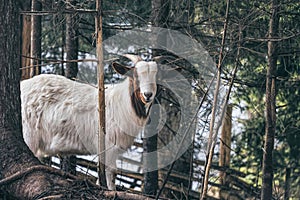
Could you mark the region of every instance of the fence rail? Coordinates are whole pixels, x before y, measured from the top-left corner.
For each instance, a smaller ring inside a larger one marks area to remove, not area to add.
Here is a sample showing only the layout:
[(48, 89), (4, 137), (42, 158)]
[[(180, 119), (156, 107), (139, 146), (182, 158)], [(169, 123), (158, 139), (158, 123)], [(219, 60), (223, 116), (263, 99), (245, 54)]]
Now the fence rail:
[[(230, 191), (231, 195), (239, 196), (244, 195), (240, 198), (231, 198), (234, 199), (245, 199), (244, 196), (250, 197), (254, 197), (259, 194), (259, 190), (248, 184), (241, 179), (247, 176), (245, 173), (232, 169), (228, 167), (220, 167), (217, 162), (212, 165), (212, 167), (214, 178), (209, 181), (210, 188), (216, 188), (221, 191)], [(138, 161), (131, 159), (127, 157), (123, 157), (119, 162), (129, 164), (133, 166), (138, 170), (123, 169), (119, 168), (117, 170), (117, 175), (116, 180), (122, 190), (140, 192), (142, 191), (143, 183), (142, 161)], [(77, 175), (83, 178), (89, 179), (95, 182), (97, 174), (97, 162), (82, 158), (81, 156), (76, 158)], [(175, 171), (172, 171), (170, 175), (170, 180), (174, 179), (179, 179), (188, 181), (192, 181), (194, 185), (201, 186), (202, 171), (199, 167), (204, 166), (205, 161), (196, 159), (193, 162), (194, 169), (192, 177), (185, 175)], [(171, 182), (173, 181), (169, 181), (164, 188), (181, 193), (185, 195), (190, 199), (198, 199), (200, 195), (199, 191), (194, 190), (199, 187), (193, 187), (189, 190), (181, 187), (176, 183)], [(218, 182), (218, 177), (219, 172), (225, 172), (227, 175), (231, 185), (223, 185)], [(58, 159), (52, 159), (51, 165), (55, 167), (59, 168), (60, 166)], [(160, 169), (160, 173), (166, 176), (167, 170), (165, 169)], [(218, 199), (212, 197), (209, 199)]]

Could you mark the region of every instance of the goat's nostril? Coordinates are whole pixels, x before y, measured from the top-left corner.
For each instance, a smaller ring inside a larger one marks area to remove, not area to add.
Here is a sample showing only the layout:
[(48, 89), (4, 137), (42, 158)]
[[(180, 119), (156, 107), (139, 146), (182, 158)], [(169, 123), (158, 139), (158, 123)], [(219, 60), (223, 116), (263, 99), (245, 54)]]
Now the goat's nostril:
[(152, 97), (153, 93), (151, 92), (146, 92), (145, 91), (144, 96), (149, 99), (150, 98)]

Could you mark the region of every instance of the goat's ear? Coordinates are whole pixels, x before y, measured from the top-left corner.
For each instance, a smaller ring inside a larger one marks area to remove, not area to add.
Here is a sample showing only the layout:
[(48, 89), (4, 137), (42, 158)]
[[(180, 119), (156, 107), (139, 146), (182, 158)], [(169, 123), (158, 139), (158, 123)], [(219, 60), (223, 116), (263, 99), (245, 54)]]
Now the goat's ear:
[(133, 69), (132, 67), (128, 67), (118, 63), (114, 62), (112, 64), (114, 70), (118, 73), (122, 75), (131, 76), (132, 76), (132, 69)]

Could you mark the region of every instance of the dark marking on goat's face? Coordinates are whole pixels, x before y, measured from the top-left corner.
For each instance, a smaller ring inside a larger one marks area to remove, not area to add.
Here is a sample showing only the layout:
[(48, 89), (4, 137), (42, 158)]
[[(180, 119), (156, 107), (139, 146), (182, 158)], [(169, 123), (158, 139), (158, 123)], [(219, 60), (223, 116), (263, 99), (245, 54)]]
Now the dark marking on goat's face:
[(148, 115), (149, 108), (151, 107), (153, 101), (156, 94), (157, 89), (156, 82), (157, 66), (156, 62), (150, 62), (140, 61), (138, 62), (137, 62), (135, 67), (133, 71), (133, 74), (131, 84), (132, 84), (131, 89), (131, 99), (133, 107), (138, 117), (141, 117), (146, 118)]
[(144, 102), (141, 100), (140, 95), (140, 90), (135, 87), (136, 85), (133, 83), (136, 82), (132, 79), (131, 78), (130, 85), (131, 103), (135, 112), (136, 115), (140, 118), (146, 118), (148, 116)]

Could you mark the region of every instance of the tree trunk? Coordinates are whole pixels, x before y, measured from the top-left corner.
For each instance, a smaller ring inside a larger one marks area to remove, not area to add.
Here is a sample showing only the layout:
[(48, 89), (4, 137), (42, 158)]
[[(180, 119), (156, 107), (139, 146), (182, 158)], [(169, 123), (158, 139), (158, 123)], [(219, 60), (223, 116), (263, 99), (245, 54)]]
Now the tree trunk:
[[(76, 15), (77, 14), (67, 14), (66, 17), (66, 24), (65, 29), (66, 27), (65, 34), (65, 41), (63, 38), (63, 43), (64, 41), (66, 46), (65, 50), (67, 63), (66, 61), (66, 69), (65, 72), (62, 66), (62, 73), (66, 73), (65, 74), (66, 77), (73, 80), (76, 79), (78, 72), (78, 62), (74, 62), (74, 61), (78, 59), (78, 22)], [(61, 159), (61, 169), (66, 172), (68, 172), (75, 175), (76, 173), (76, 156), (72, 155), (68, 156), (63, 156)], [(76, 1), (72, 0), (67, 0), (67, 4), (66, 8), (68, 9), (72, 9), (72, 4), (76, 3)]]
[[(0, 19), (0, 61), (0, 87), (1, 91), (0, 100), (0, 128), (9, 128), (17, 131), (21, 131), (21, 127), (20, 96), (20, 89), (19, 85), (20, 75), (19, 71), (20, 61), (16, 55), (20, 55), (20, 45), (19, 41), (20, 37), (19, 17), (17, 12), (17, 8), (14, 8), (15, 4), (14, 1), (7, 1), (2, 0), (0, 6), (1, 10)], [(23, 137), (18, 136), (18, 140)]]
[(284, 200), (289, 200), (290, 196), (290, 192), (291, 180), (291, 168), (287, 167), (285, 173), (285, 178), (284, 193)]
[(71, 155), (67, 156), (62, 156), (60, 159), (60, 167), (63, 171), (71, 174), (76, 175), (76, 159), (77, 159), (75, 155)]
[[(30, 68), (28, 68), (30, 65), (31, 60), (30, 59), (31, 51), (30, 47), (31, 43), (31, 16), (29, 15), (21, 15), (22, 23), (22, 35), (21, 39), (22, 53), (22, 58), (21, 67), (25, 69), (22, 69), (22, 74), (21, 78), (22, 80), (30, 78)], [(30, 1), (25, 1), (22, 5), (23, 12), (24, 11), (30, 11), (31, 7)]]
[[(156, 195), (158, 187), (158, 172), (159, 171), (156, 170), (152, 171), (148, 171), (144, 172), (144, 178), (143, 193), (147, 195)], [(152, 131), (156, 129), (148, 128), (146, 127), (144, 132), (143, 147), (143, 152), (146, 153), (156, 152), (157, 150), (157, 134), (152, 135)], [(152, 165), (156, 165), (157, 167), (157, 155), (156, 153), (156, 158), (148, 159), (146, 158), (148, 157), (143, 157), (143, 167), (145, 170), (147, 166)], [(155, 162), (155, 164), (152, 163)]]
[[(40, 68), (41, 60), (41, 16), (36, 15), (32, 15), (31, 18), (31, 65), (30, 76), (32, 77), (41, 73), (41, 66)], [(42, 9), (42, 5), (40, 1), (38, 0), (32, 0), (32, 11), (41, 11)]]
[[(231, 138), (232, 118), (232, 106), (228, 104), (226, 114), (224, 121), (224, 123), (221, 134), (220, 152), (219, 161), (219, 166), (228, 168), (230, 165), (230, 160), (231, 142)], [(220, 182), (222, 185), (226, 185), (229, 183), (228, 182), (226, 178), (226, 170), (224, 171), (220, 171), (219, 175), (220, 177)]]
[[(78, 69), (78, 64), (79, 63), (73, 61), (79, 59), (78, 58), (78, 20), (76, 16), (76, 14), (67, 14), (66, 17), (66, 60), (68, 61), (72, 60), (73, 62), (67, 62), (66, 65), (66, 69), (65, 74), (66, 72), (66, 77), (70, 79), (73, 79), (77, 77)], [(77, 2), (73, 0), (68, 0), (67, 3), (67, 8), (71, 9), (70, 6), (71, 8), (72, 3)]]
[[(261, 200), (267, 200), (272, 199), (273, 170), (272, 154), (274, 146), (274, 141), (276, 125), (276, 77), (277, 53), (277, 49), (275, 41), (269, 40), (268, 45), (268, 62), (266, 78), (266, 100), (265, 104), (266, 108), (266, 119), (264, 151), (263, 156), (262, 189)], [(279, 17), (279, 7), (278, 0), (273, 0), (271, 6), (272, 12), (269, 25), (269, 39), (276, 37), (278, 35)]]
[[(62, 39), (61, 50), (61, 60), (64, 61), (65, 60), (65, 56), (66, 42), (66, 23), (62, 23), (61, 30), (62, 34), (61, 32), (62, 37), (61, 35)], [(64, 76), (66, 75), (65, 64), (66, 63), (62, 62), (61, 65), (61, 75)]]
[[(151, 21), (154, 27), (164, 27), (166, 24), (166, 20), (165, 20), (169, 14), (168, 3), (164, 0), (152, 0)], [(153, 170), (155, 171), (146, 171), (144, 174), (144, 186), (143, 190), (144, 194), (152, 195), (156, 195), (158, 187), (158, 170)], [(156, 127), (150, 127), (146, 126), (144, 133), (143, 148), (144, 153), (157, 152), (157, 139), (157, 133), (151, 133), (154, 131), (156, 132)], [(143, 166), (145, 170), (149, 164), (150, 166), (150, 162), (155, 162), (155, 164), (151, 163), (151, 165), (157, 165), (158, 160), (157, 159), (157, 155), (156, 153), (156, 158), (147, 160), (147, 156), (143, 157)], [(164, 42), (166, 41), (162, 39), (160, 35), (158, 35), (157, 38), (153, 38), (154, 43), (155, 42)], [(151, 113), (157, 116), (158, 116), (158, 113), (152, 113), (154, 112)], [(151, 120), (151, 116), (150, 114), (150, 118)], [(152, 45), (156, 46), (155, 44)]]
[(99, 124), (98, 147), (98, 168), (97, 166), (99, 182), (101, 186), (106, 187), (107, 187), (105, 168), (105, 137), (106, 133), (105, 124), (105, 93), (104, 80), (103, 47), (103, 40), (102, 17), (103, 8), (102, 5), (102, 0), (97, 0), (96, 2), (96, 6), (97, 14), (95, 22), (96, 24), (96, 32), (97, 38), (96, 45), (96, 49), (98, 60), (97, 66), (98, 74), (98, 95), (99, 117)]

